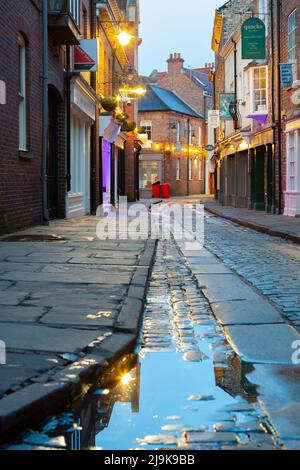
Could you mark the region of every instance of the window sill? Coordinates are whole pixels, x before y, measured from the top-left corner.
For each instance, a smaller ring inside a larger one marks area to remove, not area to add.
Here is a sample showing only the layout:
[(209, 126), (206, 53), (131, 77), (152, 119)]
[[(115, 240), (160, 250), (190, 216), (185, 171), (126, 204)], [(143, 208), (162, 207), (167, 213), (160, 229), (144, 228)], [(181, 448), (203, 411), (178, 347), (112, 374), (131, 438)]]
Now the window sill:
[(23, 150), (19, 150), (19, 159), (22, 160), (32, 160), (33, 158), (33, 153), (29, 151)]

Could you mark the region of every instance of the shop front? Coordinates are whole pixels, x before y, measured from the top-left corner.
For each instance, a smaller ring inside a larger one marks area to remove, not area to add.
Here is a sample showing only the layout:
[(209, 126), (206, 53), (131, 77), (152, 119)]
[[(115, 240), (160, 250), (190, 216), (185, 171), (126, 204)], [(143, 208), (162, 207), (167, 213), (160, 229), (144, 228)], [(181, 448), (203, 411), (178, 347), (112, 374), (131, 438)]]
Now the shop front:
[(253, 135), (251, 139), (251, 208), (260, 211), (265, 211), (271, 213), (275, 211), (274, 178), (274, 146), (272, 142), (274, 138), (272, 129), (268, 129)]
[(300, 118), (287, 122), (285, 131), (286, 133), (286, 190), (284, 194), (285, 200), (284, 214), (293, 217), (300, 216)]
[(91, 173), (91, 128), (95, 121), (96, 117), (96, 100), (93, 95), (83, 83), (79, 80), (73, 83), (71, 87), (71, 105), (70, 128), (70, 169), (71, 179), (70, 190), (67, 194), (66, 203), (66, 214), (68, 218), (83, 216), (90, 213), (91, 209), (91, 187), (90, 183)]
[(148, 199), (152, 197), (152, 185), (158, 181), (163, 182), (163, 155), (141, 154), (139, 158), (139, 181), (140, 199)]
[(120, 179), (120, 171), (123, 179), (124, 169), (124, 148), (127, 135), (120, 132), (120, 127), (114, 120), (111, 115), (102, 114), (99, 118), (100, 144), (100, 160), (102, 163), (102, 189), (101, 187), (103, 205), (107, 208), (114, 205), (118, 202), (119, 196), (122, 192), (122, 183)]

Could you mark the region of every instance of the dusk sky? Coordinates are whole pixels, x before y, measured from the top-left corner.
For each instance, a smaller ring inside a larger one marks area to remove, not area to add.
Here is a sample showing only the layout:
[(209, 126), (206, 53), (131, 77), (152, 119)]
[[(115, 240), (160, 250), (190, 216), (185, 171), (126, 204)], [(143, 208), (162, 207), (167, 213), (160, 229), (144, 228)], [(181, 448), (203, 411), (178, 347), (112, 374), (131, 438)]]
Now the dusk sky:
[(165, 70), (167, 65), (166, 61), (170, 54), (174, 52), (180, 52), (185, 60), (185, 66), (198, 67), (202, 66), (207, 62), (213, 62), (213, 54), (211, 50), (211, 43), (214, 15), (215, 9), (224, 4), (226, 0), (140, 0), (141, 14), (141, 21), (140, 36), (143, 40), (143, 44), (140, 47), (140, 73), (143, 75), (149, 75), (153, 69)]

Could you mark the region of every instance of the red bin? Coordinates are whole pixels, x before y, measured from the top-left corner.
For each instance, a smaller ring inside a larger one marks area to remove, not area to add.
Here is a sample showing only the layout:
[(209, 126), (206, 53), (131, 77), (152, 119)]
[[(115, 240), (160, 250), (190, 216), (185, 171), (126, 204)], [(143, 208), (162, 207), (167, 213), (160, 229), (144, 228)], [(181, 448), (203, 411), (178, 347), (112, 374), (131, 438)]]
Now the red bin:
[(165, 199), (169, 199), (170, 197), (170, 185), (168, 184), (162, 184), (161, 187), (162, 198)]
[(156, 199), (160, 198), (160, 192), (161, 188), (160, 184), (153, 184), (152, 187), (152, 196), (155, 200)]

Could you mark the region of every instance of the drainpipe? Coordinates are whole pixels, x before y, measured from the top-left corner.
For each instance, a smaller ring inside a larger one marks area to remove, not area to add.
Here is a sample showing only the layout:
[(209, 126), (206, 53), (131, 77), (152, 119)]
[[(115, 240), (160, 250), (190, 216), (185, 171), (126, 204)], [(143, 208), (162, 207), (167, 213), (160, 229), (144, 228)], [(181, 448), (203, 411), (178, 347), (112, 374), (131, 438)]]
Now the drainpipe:
[[(237, 43), (232, 38), (232, 42), (234, 45), (234, 87), (235, 103), (236, 111), (235, 109), (236, 116), (234, 119), (234, 130), (237, 131), (238, 127), (237, 111), (238, 107), (237, 98)], [(235, 154), (235, 159), (234, 163), (235, 165), (235, 169), (234, 176), (235, 174), (234, 180), (235, 178), (234, 185), (235, 197), (234, 206), (237, 207), (237, 201), (238, 197), (237, 190), (237, 156), (238, 152), (236, 147)]]
[[(236, 40), (235, 42), (233, 38), (232, 41), (233, 45), (234, 43), (234, 87), (235, 101), (236, 111), (237, 109), (237, 45)], [(234, 119), (234, 130), (236, 131), (238, 128), (238, 124), (237, 119)]]
[(278, 79), (277, 77), (278, 95), (277, 97), (278, 101), (278, 177), (279, 179), (278, 184), (279, 200), (278, 209), (280, 215), (282, 211), (282, 127), (281, 106), (282, 102), (281, 89), (281, 78), (280, 74), (281, 52), (281, 0), (277, 0), (277, 44), (278, 66)]
[(41, 170), (42, 193), (42, 197), (43, 219), (46, 224), (49, 220), (48, 201), (47, 167), (47, 162), (48, 118), (48, 46), (48, 0), (43, 0), (42, 20), (43, 26), (43, 59), (42, 86), (43, 90), (42, 105), (42, 147)]
[(271, 26), (271, 37), (272, 59), (272, 125), (273, 133), (272, 156), (272, 210), (271, 208), (272, 213), (275, 213), (275, 198), (276, 182), (275, 159), (276, 132), (276, 123), (275, 100), (275, 50), (274, 27), (274, 11), (273, 0), (271, 0), (270, 6)]

